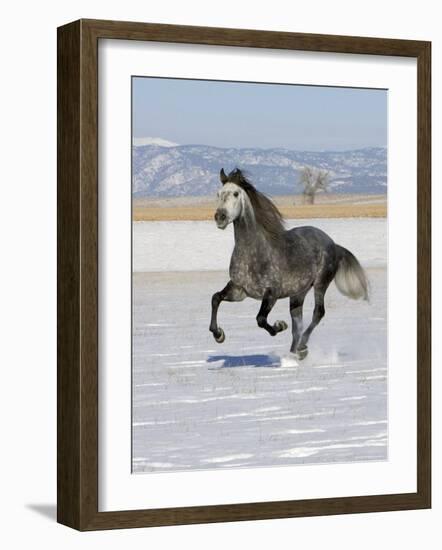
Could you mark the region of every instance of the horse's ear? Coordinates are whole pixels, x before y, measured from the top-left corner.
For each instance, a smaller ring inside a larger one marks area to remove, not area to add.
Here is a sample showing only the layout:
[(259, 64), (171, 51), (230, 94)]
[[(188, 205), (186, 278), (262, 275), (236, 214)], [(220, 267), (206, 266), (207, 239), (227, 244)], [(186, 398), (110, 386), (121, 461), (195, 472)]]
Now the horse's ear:
[(220, 172), (220, 180), (223, 185), (228, 181), (228, 177), (225, 173), (223, 167)]

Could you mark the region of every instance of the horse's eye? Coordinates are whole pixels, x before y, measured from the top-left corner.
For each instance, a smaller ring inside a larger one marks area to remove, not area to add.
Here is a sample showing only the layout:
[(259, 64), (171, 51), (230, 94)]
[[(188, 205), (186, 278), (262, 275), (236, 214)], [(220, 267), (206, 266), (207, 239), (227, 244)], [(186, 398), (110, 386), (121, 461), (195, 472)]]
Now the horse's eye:
[(234, 193), (234, 197), (238, 197), (239, 195), (239, 193), (235, 191)]

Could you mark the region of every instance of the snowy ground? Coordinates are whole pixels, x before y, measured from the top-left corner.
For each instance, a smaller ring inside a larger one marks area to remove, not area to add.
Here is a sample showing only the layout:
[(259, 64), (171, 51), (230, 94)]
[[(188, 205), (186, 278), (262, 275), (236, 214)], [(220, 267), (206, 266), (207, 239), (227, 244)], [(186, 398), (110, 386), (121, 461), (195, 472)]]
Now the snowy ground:
[[(326, 316), (310, 339), (310, 355), (298, 365), (289, 355), (290, 332), (286, 331), (273, 338), (256, 326), (255, 317), (260, 304), (253, 300), (221, 305), (218, 319), (226, 334), (226, 341), (219, 346), (208, 331), (211, 294), (225, 285), (232, 235), (218, 230), (210, 222), (179, 222), (182, 248), (174, 254), (162, 243), (175, 224), (156, 222), (134, 224), (133, 335), (133, 472), (147, 472), (376, 460), (387, 459), (387, 332), (386, 220), (309, 220), (309, 224), (323, 228), (337, 241), (356, 253), (367, 270), (371, 285), (370, 304), (346, 300), (332, 284), (326, 296)], [(270, 320), (283, 319), (289, 322), (288, 301), (283, 299), (272, 310)], [(305, 309), (305, 322), (310, 320), (313, 301), (309, 296)], [(192, 239), (192, 255), (187, 242), (190, 232)], [(149, 272), (139, 269), (148, 264)]]
[[(160, 221), (158, 222), (137, 222), (133, 224), (133, 271), (138, 272), (190, 271), (223, 270), (227, 272), (233, 247), (233, 229), (231, 225), (224, 231), (217, 229), (214, 222), (202, 221)], [(370, 218), (350, 219), (289, 220), (287, 224), (288, 228), (303, 225), (313, 225), (325, 231), (339, 244), (351, 250), (365, 266), (385, 266), (387, 254), (387, 224), (385, 218)]]

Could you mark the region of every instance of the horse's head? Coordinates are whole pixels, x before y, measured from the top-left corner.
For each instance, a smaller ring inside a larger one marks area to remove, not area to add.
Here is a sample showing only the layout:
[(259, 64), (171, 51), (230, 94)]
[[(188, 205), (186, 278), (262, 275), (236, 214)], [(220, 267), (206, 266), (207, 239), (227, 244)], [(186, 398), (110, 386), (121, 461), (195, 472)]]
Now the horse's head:
[(245, 197), (245, 191), (238, 185), (232, 181), (229, 180), (229, 176), (225, 174), (222, 168), (220, 174), (220, 179), (223, 186), (217, 193), (217, 208), (214, 217), (218, 228), (225, 229), (228, 225), (236, 220), (242, 214)]

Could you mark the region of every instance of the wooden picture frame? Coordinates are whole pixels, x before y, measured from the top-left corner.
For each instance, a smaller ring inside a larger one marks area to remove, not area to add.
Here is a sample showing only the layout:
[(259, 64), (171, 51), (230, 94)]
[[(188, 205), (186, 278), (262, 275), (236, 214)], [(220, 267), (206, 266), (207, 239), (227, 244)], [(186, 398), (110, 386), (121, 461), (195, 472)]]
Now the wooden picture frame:
[[(80, 20), (58, 28), (58, 388), (58, 507), (58, 521), (81, 531), (91, 530), (263, 519), (429, 508), (431, 504), (431, 432), (430, 315), (431, 283), (430, 276), (431, 90), (430, 86), (431, 46), (430, 42), (323, 35), (93, 20)], [(338, 53), (412, 57), (417, 59), (418, 81), (418, 140), (417, 147), (418, 169), (418, 231), (417, 262), (418, 268), (417, 371), (417, 493), (412, 493), (237, 504), (105, 512), (98, 511), (98, 160), (98, 43), (100, 39), (131, 40)]]

